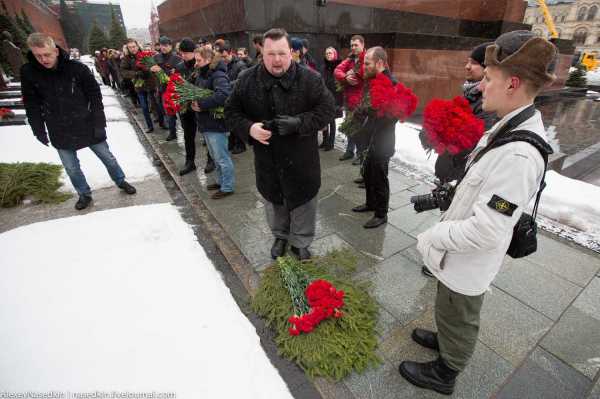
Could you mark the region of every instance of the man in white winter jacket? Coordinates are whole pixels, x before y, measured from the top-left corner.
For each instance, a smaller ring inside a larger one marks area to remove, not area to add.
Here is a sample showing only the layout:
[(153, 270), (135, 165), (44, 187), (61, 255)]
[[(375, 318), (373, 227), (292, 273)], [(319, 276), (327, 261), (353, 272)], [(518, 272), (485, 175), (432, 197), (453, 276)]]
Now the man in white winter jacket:
[(513, 229), (521, 215), (538, 191), (545, 169), (545, 162), (539, 150), (527, 142), (517, 141), (493, 148), (480, 156), (476, 156), (498, 135), (505, 135), (518, 130), (525, 130), (535, 133), (545, 140), (546, 136), (540, 113), (533, 108), (533, 101), (542, 88), (555, 80), (552, 70), (556, 62), (557, 50), (553, 44), (525, 30), (505, 33), (486, 49), (485, 76), (480, 86), (483, 96), (483, 111), (496, 113), (501, 120), (487, 131), (469, 157), (467, 164), (467, 172), (456, 188), (451, 206), (443, 215), (439, 223), (418, 236), (417, 248), (425, 264), (438, 280), (435, 313), (437, 333), (420, 329), (414, 330), (412, 337), (419, 344), (440, 352), (438, 360), (427, 363), (405, 361), (400, 364), (399, 371), (402, 376), (415, 385), (445, 394), (453, 393), (457, 375), (465, 368), (474, 351), (479, 330), (480, 313), (484, 295), (501, 267), (512, 237)]

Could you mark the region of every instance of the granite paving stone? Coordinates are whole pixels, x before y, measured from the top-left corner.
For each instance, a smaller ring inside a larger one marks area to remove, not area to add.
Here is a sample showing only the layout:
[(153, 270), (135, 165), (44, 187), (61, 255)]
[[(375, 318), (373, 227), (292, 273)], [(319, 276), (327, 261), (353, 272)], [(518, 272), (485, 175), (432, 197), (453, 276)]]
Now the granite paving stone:
[(418, 265), (402, 255), (397, 254), (380, 263), (373, 269), (373, 273), (369, 275), (369, 279), (373, 286), (373, 293), (377, 301), (403, 325), (408, 323), (415, 319), (429, 307), (433, 306), (436, 289), (436, 281), (423, 276)]
[(510, 362), (513, 366), (517, 366), (535, 346), (538, 341), (552, 326), (552, 320), (535, 311), (499, 289), (492, 288), (491, 292), (486, 293), (481, 314), (481, 318), (479, 339), (490, 348)]
[(538, 241), (538, 250), (527, 258), (528, 261), (535, 263), (568, 280), (584, 288), (588, 283), (600, 269), (600, 256), (588, 254), (571, 246), (539, 234)]
[(395, 210), (388, 214), (388, 222), (415, 238), (421, 233), (438, 223), (440, 219), (440, 210), (432, 210), (419, 213), (416, 213), (412, 205), (408, 205)]
[(370, 272), (377, 262), (377, 260), (364, 255), (355, 249), (338, 235), (334, 233), (313, 241), (310, 247), (310, 250), (313, 255), (320, 256), (324, 256), (334, 250), (346, 249), (355, 256), (357, 261), (355, 274)]
[(592, 380), (600, 369), (600, 279), (596, 276), (590, 284), (574, 302), (548, 334), (544, 338), (540, 344), (543, 348), (573, 367)]
[(508, 380), (496, 396), (497, 399), (513, 399), (517, 398), (540, 399), (579, 399), (584, 398), (591, 385), (590, 381), (584, 376), (541, 348), (537, 347)]
[(557, 320), (580, 292), (582, 288), (539, 266), (526, 260), (516, 260), (507, 256), (503, 266), (493, 284), (553, 320)]
[(597, 380), (592, 390), (587, 398), (588, 399), (600, 399), (600, 380)]

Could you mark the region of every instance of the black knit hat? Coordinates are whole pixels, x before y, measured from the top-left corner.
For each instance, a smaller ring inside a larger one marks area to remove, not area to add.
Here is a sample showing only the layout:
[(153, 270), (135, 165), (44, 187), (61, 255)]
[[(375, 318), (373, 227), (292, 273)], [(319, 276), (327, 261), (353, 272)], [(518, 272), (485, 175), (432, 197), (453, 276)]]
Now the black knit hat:
[(485, 57), (487, 45), (488, 46), (493, 44), (493, 42), (488, 42), (479, 45), (474, 48), (471, 53), (470, 58), (477, 62), (478, 63), (482, 66), (485, 67)]
[(182, 52), (188, 52), (186, 53), (194, 52), (196, 45), (193, 40), (187, 37), (182, 39), (179, 45), (179, 50)]

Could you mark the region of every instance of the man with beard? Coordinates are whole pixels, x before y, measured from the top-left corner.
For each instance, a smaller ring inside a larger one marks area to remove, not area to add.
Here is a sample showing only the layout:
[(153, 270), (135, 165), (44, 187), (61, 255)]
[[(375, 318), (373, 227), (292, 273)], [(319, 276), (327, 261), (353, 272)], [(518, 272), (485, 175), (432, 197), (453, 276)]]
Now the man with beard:
[(318, 147), (318, 131), (332, 119), (335, 111), (334, 100), (319, 75), (292, 62), (291, 45), (287, 32), (282, 29), (272, 29), (263, 34), (263, 62), (242, 73), (226, 105), (226, 119), (231, 126), (239, 129), (245, 141), (254, 147), (257, 189), (267, 201), (265, 207), (267, 219), (275, 239), (271, 252), (273, 259), (284, 255), (288, 241), (291, 246), (291, 251), (301, 260), (310, 258), (309, 246), (314, 238), (316, 225), (317, 195), (321, 183)]
[(106, 132), (106, 121), (102, 101), (102, 96), (99, 86), (90, 70), (84, 64), (69, 59), (69, 54), (58, 47), (50, 36), (40, 33), (33, 33), (28, 38), (27, 43), (30, 50), (27, 56), (29, 62), (21, 67), (22, 96), (28, 120), (34, 134), (41, 143), (48, 146), (49, 141), (56, 148), (66, 172), (73, 186), (80, 195), (75, 207), (78, 211), (87, 208), (92, 201), (91, 190), (80, 167), (77, 151), (89, 147), (103, 163), (112, 179), (119, 188), (128, 194), (136, 194), (136, 189), (125, 181), (125, 175), (108, 146)]
[[(388, 169), (389, 161), (395, 151), (395, 129), (396, 119), (369, 115), (365, 125), (358, 134), (363, 137), (362, 141), (367, 144), (365, 160), (361, 172), (366, 187), (366, 203), (351, 209), (355, 212), (367, 212), (374, 211), (374, 216), (364, 224), (363, 228), (374, 228), (386, 223), (389, 203), (389, 190)], [(364, 59), (364, 77), (365, 84), (374, 79), (389, 79), (395, 86), (396, 82), (388, 68), (387, 55), (383, 47), (373, 47), (366, 52)]]
[[(192, 109), (184, 109), (179, 114), (181, 123), (184, 133), (184, 137), (186, 156), (185, 166), (178, 172), (182, 176), (196, 170), (195, 159), (196, 151), (195, 142), (195, 138), (197, 130), (196, 116)], [(196, 44), (189, 38), (183, 38), (179, 45), (179, 51), (183, 62), (176, 67), (177, 70), (184, 80), (193, 83), (196, 78), (195, 74), (196, 70), (195, 66), (196, 62), (194, 52), (196, 48)]]
[[(156, 73), (162, 70), (168, 75), (171, 75), (180, 65), (184, 61), (174, 52), (171, 39), (163, 35), (159, 40), (160, 48), (160, 52), (153, 57), (157, 65), (153, 65), (150, 69), (151, 72)], [(158, 94), (159, 98), (158, 105), (160, 109), (160, 112), (164, 114), (167, 121), (167, 125), (169, 130), (169, 134), (166, 139), (167, 141), (176, 140), (176, 115), (167, 115), (164, 111), (162, 100), (162, 96), (167, 86), (159, 83), (158, 90)]]
[[(341, 84), (344, 89), (344, 99), (346, 108), (346, 112), (350, 112), (354, 110), (359, 103), (355, 100), (360, 97), (362, 93), (363, 83), (363, 62), (365, 54), (365, 41), (363, 36), (359, 35), (353, 35), (350, 42), (351, 53), (348, 58), (339, 64), (334, 71), (334, 75), (337, 81)], [(352, 138), (349, 137), (346, 151), (340, 159), (340, 161), (351, 159), (354, 157), (354, 151), (356, 150), (358, 157), (354, 164), (356, 165), (360, 164), (360, 160), (362, 148), (359, 148)]]

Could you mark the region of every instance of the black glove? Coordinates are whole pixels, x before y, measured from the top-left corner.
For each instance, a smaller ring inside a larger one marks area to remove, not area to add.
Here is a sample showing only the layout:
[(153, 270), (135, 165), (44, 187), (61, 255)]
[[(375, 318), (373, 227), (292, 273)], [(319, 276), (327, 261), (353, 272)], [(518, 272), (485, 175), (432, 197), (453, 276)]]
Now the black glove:
[(44, 131), (40, 133), (36, 133), (35, 135), (38, 140), (39, 141), (46, 146), (48, 146), (49, 142), (49, 140), (46, 132)]
[(106, 138), (106, 129), (103, 127), (98, 127), (94, 128), (94, 137), (99, 139), (104, 138)]
[(277, 128), (278, 134), (281, 136), (286, 136), (291, 135), (297, 133), (299, 128), (301, 124), (301, 119), (297, 117), (285, 115), (278, 115), (273, 122)]

